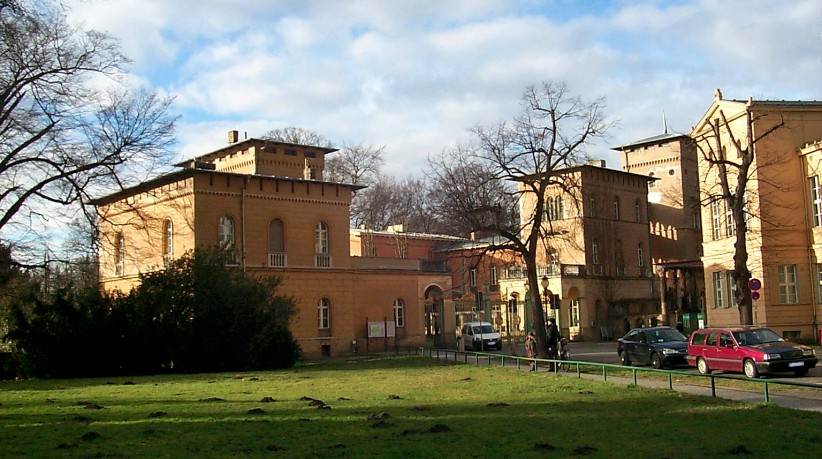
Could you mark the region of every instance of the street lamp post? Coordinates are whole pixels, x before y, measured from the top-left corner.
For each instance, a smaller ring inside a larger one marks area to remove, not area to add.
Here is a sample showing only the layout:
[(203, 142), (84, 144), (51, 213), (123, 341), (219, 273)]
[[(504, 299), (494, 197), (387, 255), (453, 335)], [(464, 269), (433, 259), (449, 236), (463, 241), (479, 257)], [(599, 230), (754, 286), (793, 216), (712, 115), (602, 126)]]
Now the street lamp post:
[[(543, 276), (541, 279), (541, 286), (543, 290), (542, 294), (543, 300), (543, 308), (547, 316), (547, 311), (551, 310), (551, 299), (549, 296), (549, 292), (548, 288), (549, 284), (549, 280), (547, 276)], [(559, 326), (559, 322), (557, 319), (557, 326)], [(546, 309), (545, 305), (549, 306)], [(548, 317), (545, 317), (546, 322)]]

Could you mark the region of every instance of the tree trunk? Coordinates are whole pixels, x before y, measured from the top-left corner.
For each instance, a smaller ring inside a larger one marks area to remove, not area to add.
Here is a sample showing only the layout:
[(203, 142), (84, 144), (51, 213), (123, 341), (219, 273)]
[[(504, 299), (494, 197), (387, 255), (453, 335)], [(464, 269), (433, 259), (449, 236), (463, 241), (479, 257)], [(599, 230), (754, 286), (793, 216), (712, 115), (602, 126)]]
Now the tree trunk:
[(733, 210), (736, 232), (735, 236), (734, 269), (732, 276), (736, 287), (736, 292), (735, 299), (738, 306), (740, 325), (753, 325), (752, 302), (751, 293), (748, 284), (751, 278), (751, 274), (747, 267), (748, 256), (746, 239), (747, 227), (743, 206), (744, 202), (739, 202)]
[[(535, 256), (525, 256), (529, 289), (530, 293), (533, 322), (532, 326), (536, 335), (537, 353), (540, 358), (548, 358), (545, 319), (542, 304), (542, 294)], [(526, 333), (531, 331), (526, 329)]]

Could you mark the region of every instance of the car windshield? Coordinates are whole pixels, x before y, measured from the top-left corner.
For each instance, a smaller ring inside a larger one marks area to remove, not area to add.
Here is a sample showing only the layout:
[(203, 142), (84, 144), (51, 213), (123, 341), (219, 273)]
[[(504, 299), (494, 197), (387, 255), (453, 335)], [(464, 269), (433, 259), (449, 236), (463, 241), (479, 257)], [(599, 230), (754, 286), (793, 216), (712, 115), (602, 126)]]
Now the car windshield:
[(473, 329), (474, 334), (494, 333), (494, 328), (490, 325), (483, 325), (481, 326), (474, 326)]
[(676, 330), (672, 329), (660, 329), (658, 330), (650, 330), (645, 332), (647, 337), (647, 342), (652, 343), (672, 342), (679, 341), (685, 342), (687, 339), (683, 334)]
[(755, 330), (750, 330), (733, 332), (733, 335), (739, 345), (752, 345), (783, 341), (782, 338), (770, 329), (757, 329)]

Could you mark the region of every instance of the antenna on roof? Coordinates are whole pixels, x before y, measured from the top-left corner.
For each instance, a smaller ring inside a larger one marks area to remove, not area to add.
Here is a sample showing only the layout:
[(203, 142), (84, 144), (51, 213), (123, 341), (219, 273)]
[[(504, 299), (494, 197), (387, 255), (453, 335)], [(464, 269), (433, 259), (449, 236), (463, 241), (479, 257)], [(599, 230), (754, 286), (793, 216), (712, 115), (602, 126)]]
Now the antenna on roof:
[(247, 140), (248, 138), (248, 136), (247, 131), (244, 131), (244, 140)]
[(666, 116), (664, 109), (662, 113), (663, 128), (663, 132), (664, 134), (668, 134), (668, 128)]

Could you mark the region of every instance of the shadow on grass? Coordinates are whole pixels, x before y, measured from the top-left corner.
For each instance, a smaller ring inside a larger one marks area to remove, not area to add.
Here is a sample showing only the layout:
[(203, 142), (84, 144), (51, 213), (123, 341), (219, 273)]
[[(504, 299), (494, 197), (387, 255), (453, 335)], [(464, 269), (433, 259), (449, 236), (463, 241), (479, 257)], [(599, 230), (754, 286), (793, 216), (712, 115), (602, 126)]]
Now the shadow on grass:
[[(190, 402), (188, 413), (175, 413), (174, 405), (168, 408), (168, 415), (161, 420), (119, 412), (113, 406), (110, 413), (93, 413), (91, 424), (50, 417), (5, 415), (0, 420), (0, 440), (9, 455), (54, 455), (59, 445), (67, 445), (78, 454), (118, 454), (152, 456), (211, 456), (280, 454), (284, 457), (330, 456), (449, 457), (466, 448), (481, 457), (496, 456), (541, 455), (548, 444), (558, 456), (624, 457), (627, 453), (639, 457), (713, 457), (729, 455), (732, 448), (740, 446), (758, 456), (767, 457), (777, 452), (772, 449), (774, 442), (780, 442), (780, 457), (813, 457), (822, 416), (814, 413), (799, 413), (772, 407), (757, 407), (721, 401), (708, 403), (701, 397), (673, 395), (650, 390), (613, 388), (582, 381), (537, 381), (551, 390), (525, 401), (515, 392), (495, 402), (506, 402), (492, 408), (484, 401), (438, 400), (421, 402), (410, 396), (396, 401), (331, 402), (332, 409), (325, 412), (296, 401), (269, 404), (259, 416), (246, 414), (251, 407), (264, 406), (255, 402), (199, 404)], [(88, 441), (81, 439), (87, 432), (99, 433), (99, 438)], [(370, 414), (389, 413), (377, 422), (368, 420)], [(477, 390), (487, 389), (492, 382), (485, 381)], [(159, 406), (168, 401), (155, 400)]]

